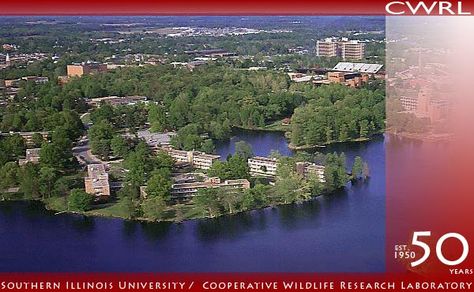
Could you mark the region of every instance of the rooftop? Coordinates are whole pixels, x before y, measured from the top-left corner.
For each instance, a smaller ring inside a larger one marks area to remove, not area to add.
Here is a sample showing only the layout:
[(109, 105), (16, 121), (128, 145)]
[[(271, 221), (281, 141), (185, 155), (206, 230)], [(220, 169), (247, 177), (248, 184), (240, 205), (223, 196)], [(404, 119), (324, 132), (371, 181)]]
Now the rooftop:
[(89, 165), (88, 166), (88, 177), (96, 179), (99, 178), (100, 175), (106, 174), (105, 165), (101, 164), (91, 164)]
[(349, 72), (353, 72), (370, 73), (374, 74), (381, 70), (382, 66), (384, 65), (376, 64), (358, 63), (344, 62), (340, 62), (332, 69), (336, 71)]
[(265, 157), (257, 156), (256, 156), (248, 159), (250, 160), (248, 161), (253, 160), (263, 161), (272, 162), (277, 162), (277, 159), (275, 158)]

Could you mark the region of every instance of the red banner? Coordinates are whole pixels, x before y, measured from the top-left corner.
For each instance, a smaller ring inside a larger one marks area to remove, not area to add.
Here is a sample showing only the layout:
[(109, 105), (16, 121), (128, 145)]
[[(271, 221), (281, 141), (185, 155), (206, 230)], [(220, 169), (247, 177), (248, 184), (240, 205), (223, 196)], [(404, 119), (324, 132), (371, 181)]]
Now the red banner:
[(389, 290), (396, 291), (416, 291), (420, 290), (427, 291), (468, 291), (474, 289), (471, 277), (441, 278), (433, 279), (414, 276), (413, 274), (395, 275), (358, 275), (354, 274), (342, 275), (321, 274), (317, 275), (313, 274), (0, 274), (0, 291), (26, 291), (30, 292), (37, 291), (309, 291), (385, 291)]
[(354, 1), (350, 0), (329, 1), (325, 0), (300, 1), (267, 0), (253, 1), (249, 0), (237, 1), (227, 1), (205, 0), (195, 1), (191, 0), (171, 1), (140, 0), (134, 1), (119, 1), (109, 0), (91, 1), (87, 0), (79, 1), (42, 0), (38, 1), (27, 0), (18, 2), (14, 1), (0, 1), (0, 15), (449, 15), (470, 15), (474, 10), (474, 1), (413, 1), (363, 0)]

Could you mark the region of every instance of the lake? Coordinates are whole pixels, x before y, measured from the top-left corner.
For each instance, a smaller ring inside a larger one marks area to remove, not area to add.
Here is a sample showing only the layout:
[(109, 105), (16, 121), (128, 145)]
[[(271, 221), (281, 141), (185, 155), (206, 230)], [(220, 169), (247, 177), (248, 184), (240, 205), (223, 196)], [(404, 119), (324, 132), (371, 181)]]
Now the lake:
[[(385, 139), (381, 136), (369, 142), (339, 144), (324, 148), (322, 152), (346, 152), (348, 165), (352, 165), (353, 158), (358, 155), (369, 163), (371, 178), (367, 181), (350, 185), (344, 190), (303, 203), (251, 211), (236, 215), (211, 219), (188, 221), (180, 224), (168, 223), (146, 223), (105, 218), (86, 218), (82, 216), (66, 214), (57, 215), (44, 209), (39, 202), (0, 202), (0, 271), (37, 272), (80, 272), (277, 272), (384, 272), (385, 265)], [(285, 155), (292, 154), (282, 133), (268, 132), (240, 131), (228, 142), (217, 145), (217, 151), (223, 158), (234, 151), (234, 142), (244, 140), (251, 144), (255, 155), (267, 156), (274, 149)]]

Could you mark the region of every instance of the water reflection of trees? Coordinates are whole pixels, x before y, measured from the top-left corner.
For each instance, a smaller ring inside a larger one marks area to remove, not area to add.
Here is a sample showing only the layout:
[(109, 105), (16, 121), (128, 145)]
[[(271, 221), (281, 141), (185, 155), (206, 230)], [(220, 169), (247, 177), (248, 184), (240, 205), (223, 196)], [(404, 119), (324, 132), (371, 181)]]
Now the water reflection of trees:
[(264, 231), (270, 226), (275, 226), (270, 222), (278, 220), (284, 228), (293, 230), (311, 225), (318, 224), (318, 217), (320, 216), (321, 204), (317, 199), (298, 204), (283, 205), (273, 208), (269, 208), (247, 212), (231, 216), (225, 216), (212, 219), (202, 220), (198, 221), (196, 226), (199, 239), (206, 241), (214, 241), (228, 239), (236, 239), (241, 238), (243, 234), (258, 231)]
[(241, 235), (248, 232), (265, 230), (267, 227), (267, 222), (268, 210), (254, 210), (256, 211), (246, 212), (234, 215), (224, 216), (216, 218), (203, 220), (199, 220), (196, 225), (197, 234), (199, 239), (205, 241), (210, 241), (240, 238)]
[(94, 230), (96, 222), (95, 223), (95, 218), (85, 216), (81, 215), (70, 215), (70, 224), (74, 230), (75, 230), (82, 233), (85, 232), (90, 232)]
[(154, 223), (150, 222), (136, 222), (136, 224), (139, 224), (143, 233), (145, 238), (151, 242), (155, 242), (164, 238), (168, 235), (173, 225), (173, 223), (169, 222), (158, 222)]
[(45, 208), (44, 204), (38, 201), (27, 201), (25, 202), (18, 202), (18, 204), (24, 204), (24, 208), (19, 208), (23, 211), (22, 214), (23, 217), (28, 219), (29, 220), (36, 220), (43, 217), (47, 216), (51, 217), (54, 216), (54, 212), (50, 211)]
[(123, 222), (123, 226), (122, 230), (125, 238), (134, 238), (136, 233), (138, 229), (138, 225), (137, 222), (129, 220), (124, 220)]
[(319, 225), (318, 217), (319, 219), (321, 212), (321, 204), (318, 198), (316, 198), (299, 204), (295, 204), (279, 206), (278, 209), (280, 224), (285, 228), (294, 230), (308, 225), (315, 226)]

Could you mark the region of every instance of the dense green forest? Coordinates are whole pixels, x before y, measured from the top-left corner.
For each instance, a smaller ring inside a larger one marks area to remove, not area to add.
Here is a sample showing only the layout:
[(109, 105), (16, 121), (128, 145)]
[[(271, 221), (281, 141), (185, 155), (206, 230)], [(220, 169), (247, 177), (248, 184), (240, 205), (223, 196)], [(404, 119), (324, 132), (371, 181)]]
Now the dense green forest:
[(384, 129), (384, 84), (374, 80), (367, 88), (355, 89), (336, 84), (317, 88), (309, 84), (304, 85), (291, 83), (285, 73), (271, 71), (255, 72), (240, 71), (230, 67), (214, 64), (191, 71), (184, 69), (177, 69), (170, 66), (150, 66), (135, 68), (118, 69), (104, 74), (86, 76), (71, 81), (62, 87), (51, 82), (45, 85), (27, 84), (18, 97), (28, 96), (29, 102), (23, 102), (19, 110), (17, 105), (1, 110), (2, 118), (0, 125), (1, 131), (15, 131), (52, 130), (56, 125), (64, 123), (64, 117), (78, 124), (77, 112), (86, 112), (85, 99), (111, 95), (123, 96), (130, 95), (146, 95), (152, 102), (146, 106), (120, 107), (103, 106), (91, 113), (92, 121), (108, 120), (117, 128), (133, 128), (142, 126), (148, 121), (154, 131), (177, 130), (178, 134), (172, 143), (180, 149), (212, 149), (203, 134), (215, 141), (230, 138), (232, 127), (258, 128), (286, 117), (292, 117), (291, 141), (295, 146), (320, 144), (368, 137)]
[(384, 129), (385, 113), (385, 94), (382, 86), (374, 90), (364, 89), (353, 89), (342, 86), (328, 86), (315, 89), (314, 92), (317, 98), (309, 100), (307, 104), (296, 109), (292, 117), (291, 130), (291, 143), (296, 146), (307, 145), (318, 145), (341, 141), (345, 141), (353, 139), (368, 138), (373, 135), (379, 133)]

